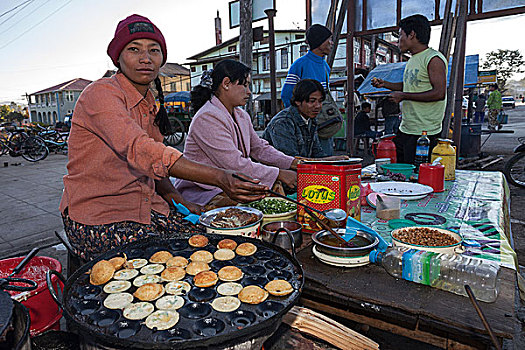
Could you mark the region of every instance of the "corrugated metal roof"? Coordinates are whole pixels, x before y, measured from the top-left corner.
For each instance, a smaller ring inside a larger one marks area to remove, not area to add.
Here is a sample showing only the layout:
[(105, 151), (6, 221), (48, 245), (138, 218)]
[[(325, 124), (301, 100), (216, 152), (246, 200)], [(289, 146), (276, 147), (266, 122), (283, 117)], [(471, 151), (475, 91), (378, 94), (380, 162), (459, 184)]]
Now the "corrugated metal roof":
[(59, 91), (81, 91), (88, 85), (93, 81), (81, 78), (77, 78), (51, 87), (32, 93), (31, 95), (41, 94), (43, 93)]

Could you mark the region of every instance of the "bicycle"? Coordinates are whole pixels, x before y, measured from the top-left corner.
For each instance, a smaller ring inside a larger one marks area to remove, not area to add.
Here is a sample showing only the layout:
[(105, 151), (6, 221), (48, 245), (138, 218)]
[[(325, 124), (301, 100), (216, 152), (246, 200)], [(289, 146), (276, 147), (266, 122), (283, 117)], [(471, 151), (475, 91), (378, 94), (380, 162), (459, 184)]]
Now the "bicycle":
[(525, 188), (525, 137), (519, 137), (518, 140), (519, 144), (514, 150), (515, 155), (508, 160), (504, 167), (503, 171), (506, 177), (507, 181), (515, 186), (517, 186)]
[(172, 134), (165, 136), (164, 140), (164, 144), (168, 145), (173, 147), (178, 145), (184, 140), (186, 132), (186, 129), (184, 125), (179, 119), (175, 118), (170, 118), (170, 121)]
[(0, 156), (6, 153), (13, 157), (21, 156), (26, 160), (30, 162), (36, 162), (44, 159), (49, 155), (49, 150), (43, 139), (37, 136), (31, 136), (23, 131), (17, 130), (8, 137), (4, 136), (0, 137)]

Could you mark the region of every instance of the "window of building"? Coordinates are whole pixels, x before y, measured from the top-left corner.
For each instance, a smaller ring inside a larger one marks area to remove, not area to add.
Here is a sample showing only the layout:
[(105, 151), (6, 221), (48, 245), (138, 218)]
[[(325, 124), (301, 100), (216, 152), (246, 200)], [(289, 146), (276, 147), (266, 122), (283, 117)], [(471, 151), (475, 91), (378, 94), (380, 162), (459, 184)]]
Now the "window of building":
[(202, 65), (202, 71), (206, 71), (208, 69), (207, 66), (208, 65)]
[(280, 50), (281, 58), (281, 69), (288, 69), (288, 49), (286, 48), (284, 48)]
[(177, 86), (175, 85), (178, 85), (174, 82), (170, 83), (170, 91), (172, 92), (176, 92), (177, 90)]
[(236, 50), (236, 45), (233, 45), (228, 47), (228, 52), (235, 52)]
[(268, 71), (270, 68), (270, 57), (269, 53), (264, 53), (262, 56), (262, 70), (264, 71)]
[(304, 34), (296, 34), (295, 37), (296, 40), (299, 40), (304, 39), (305, 35), (304, 37)]
[(361, 42), (355, 38), (354, 39), (354, 62), (358, 64), (362, 63), (361, 62), (360, 51), (361, 53)]
[(191, 90), (191, 86), (190, 82), (186, 82), (186, 91), (190, 91)]
[(301, 57), (305, 55), (306, 54), (308, 49), (307, 46), (308, 45), (301, 45), (300, 48), (300, 55)]
[(371, 65), (371, 47), (369, 42), (365, 42), (364, 45), (364, 64), (367, 68), (368, 67)]
[(196, 72), (196, 67), (195, 66), (191, 66), (190, 68), (191, 72)]
[(66, 101), (72, 102), (73, 100), (74, 102), (74, 96), (73, 91), (66, 91), (65, 93), (66, 97)]

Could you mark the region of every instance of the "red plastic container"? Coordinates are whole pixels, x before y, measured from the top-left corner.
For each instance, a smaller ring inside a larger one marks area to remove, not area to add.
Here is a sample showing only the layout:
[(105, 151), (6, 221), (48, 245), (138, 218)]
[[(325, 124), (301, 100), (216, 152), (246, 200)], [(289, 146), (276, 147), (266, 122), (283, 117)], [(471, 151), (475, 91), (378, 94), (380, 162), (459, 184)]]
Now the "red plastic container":
[(442, 164), (432, 165), (429, 163), (424, 163), (420, 165), (418, 181), (420, 184), (427, 185), (433, 188), (434, 192), (444, 192), (445, 172), (445, 168)]
[[(316, 163), (304, 163), (298, 165), (297, 196), (297, 200), (319, 210), (324, 210), (338, 208), (345, 210), (348, 215), (360, 221), (361, 206), (360, 205), (361, 164), (353, 164), (335, 165), (328, 163), (314, 162)], [(303, 207), (298, 206), (297, 211), (298, 220), (303, 226), (303, 232), (318, 232), (321, 228), (315, 221), (306, 214)]]
[[(16, 277), (29, 279), (35, 281), (38, 285), (37, 289), (29, 292), (24, 292), (8, 291), (14, 299), (19, 301), (29, 309), (31, 321), (30, 335), (35, 336), (51, 329), (56, 330), (60, 330), (60, 326), (59, 321), (62, 316), (62, 312), (52, 298), (47, 287), (46, 280), (46, 272), (51, 269), (60, 272), (62, 271), (62, 267), (59, 261), (53, 258), (41, 256), (37, 256), (32, 258), (29, 262)], [(0, 260), (0, 278), (7, 277), (12, 271), (21, 261), (25, 257), (17, 257), (8, 259)], [(59, 284), (62, 291), (63, 285), (54, 274), (51, 278), (56, 291)]]
[(378, 144), (374, 143), (372, 149), (375, 159), (386, 158), (390, 158), (392, 164), (397, 162), (397, 152), (395, 144), (392, 140), (396, 135), (385, 135), (380, 138)]

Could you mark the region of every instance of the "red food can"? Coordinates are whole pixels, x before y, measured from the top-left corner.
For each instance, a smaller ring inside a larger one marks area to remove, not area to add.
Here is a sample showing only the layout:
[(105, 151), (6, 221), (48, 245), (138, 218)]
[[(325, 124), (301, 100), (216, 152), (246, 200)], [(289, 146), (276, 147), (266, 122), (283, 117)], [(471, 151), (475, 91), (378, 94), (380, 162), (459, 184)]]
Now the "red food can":
[(445, 168), (442, 164), (432, 165), (429, 163), (424, 163), (420, 165), (418, 182), (421, 184), (427, 185), (433, 188), (434, 192), (443, 192), (444, 190), (445, 172)]
[[(330, 163), (314, 162), (306, 162), (298, 165), (297, 196), (298, 201), (321, 211), (329, 209), (339, 208), (345, 210), (348, 215), (360, 221), (360, 216), (361, 208), (360, 204), (361, 164), (353, 164), (349, 162)], [(319, 224), (306, 213), (303, 207), (298, 206), (297, 211), (298, 220), (303, 226), (303, 232), (316, 232), (322, 229)]]

